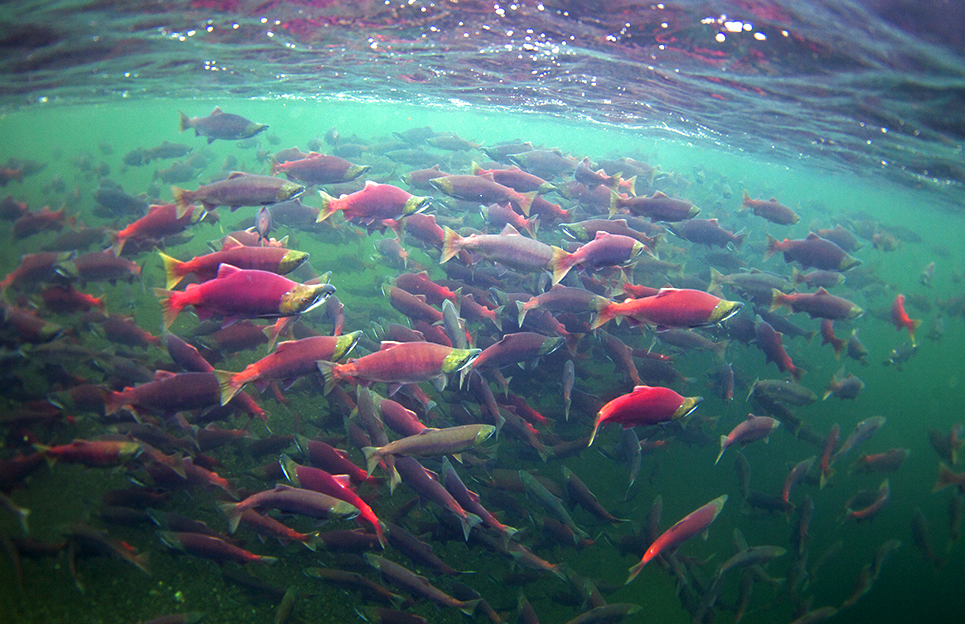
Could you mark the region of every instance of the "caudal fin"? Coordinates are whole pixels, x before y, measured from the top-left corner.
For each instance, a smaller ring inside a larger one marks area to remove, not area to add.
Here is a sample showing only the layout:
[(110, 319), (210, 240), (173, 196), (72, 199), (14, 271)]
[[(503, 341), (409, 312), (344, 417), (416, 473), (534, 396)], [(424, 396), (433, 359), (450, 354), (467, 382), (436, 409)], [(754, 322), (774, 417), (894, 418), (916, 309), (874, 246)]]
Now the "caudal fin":
[(216, 369), (212, 371), (216, 376), (218, 380), (221, 393), (221, 405), (224, 406), (241, 390), (242, 386), (234, 383), (235, 373), (228, 371), (218, 370)]
[(778, 247), (779, 241), (775, 238), (769, 234), (766, 234), (766, 240), (767, 244), (766, 249), (764, 253), (763, 259), (766, 261), (778, 251)]
[(527, 193), (522, 193), (517, 200), (520, 209), (526, 218), (529, 218), (531, 206), (537, 195), (537, 191), (532, 191)]
[(322, 360), (317, 362), (317, 366), (324, 379), (324, 394), (326, 395), (333, 389), (336, 380), (335, 373), (336, 364)]
[(157, 288), (153, 288), (153, 293), (159, 298), (162, 311), (162, 316), (165, 330), (169, 328), (185, 305), (181, 300), (183, 294), (175, 291)]
[(444, 242), (440, 260), (440, 264), (444, 264), (458, 253), (460, 249), (459, 245), (462, 239), (462, 237), (456, 232), (447, 226), (444, 226)]
[(553, 246), (553, 257), (548, 266), (553, 270), (552, 284), (556, 286), (566, 275), (575, 263), (574, 255), (567, 252), (561, 248)]
[(173, 290), (184, 277), (187, 273), (183, 269), (184, 263), (162, 252), (159, 252), (164, 267), (166, 279), (166, 289)]
[(174, 202), (176, 206), (176, 214), (179, 219), (185, 215), (192, 201), (192, 193), (184, 189), (172, 185), (171, 190)]
[(337, 207), (333, 205), (334, 197), (320, 190), (319, 193), (322, 202), (321, 204), (319, 213), (316, 219), (316, 223), (322, 222), (332, 216), (337, 211)]
[(183, 133), (186, 129), (190, 127), (190, 119), (181, 111), (179, 111), (179, 133)]
[(772, 297), (770, 307), (770, 311), (773, 312), (786, 304), (786, 299), (784, 293), (783, 293), (777, 289), (772, 289)]
[(715, 465), (717, 465), (726, 449), (726, 445), (727, 437), (726, 435), (720, 435), (720, 441), (721, 449), (715, 461)]

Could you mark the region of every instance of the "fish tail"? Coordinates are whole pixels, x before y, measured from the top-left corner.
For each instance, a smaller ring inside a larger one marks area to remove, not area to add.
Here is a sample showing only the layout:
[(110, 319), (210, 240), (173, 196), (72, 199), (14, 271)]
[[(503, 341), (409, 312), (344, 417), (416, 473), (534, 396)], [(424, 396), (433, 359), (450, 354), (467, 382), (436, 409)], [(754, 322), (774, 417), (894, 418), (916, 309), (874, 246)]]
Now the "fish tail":
[(538, 215), (529, 220), (530, 233), (534, 239), (535, 238), (539, 228), (539, 217)]
[(955, 482), (955, 475), (951, 470), (944, 462), (940, 462), (939, 467), (939, 475), (932, 489), (932, 493), (935, 493), (944, 489)]
[(595, 440), (595, 436), (596, 437), (603, 420), (602, 413), (598, 415), (594, 427), (587, 445), (587, 447), (591, 446)]
[(777, 289), (772, 289), (772, 298), (770, 306), (770, 311), (772, 312), (787, 304), (786, 303), (786, 299), (785, 294)]
[(746, 228), (742, 228), (739, 232), (735, 233), (734, 241), (734, 245), (738, 248), (742, 247), (749, 233), (747, 232)]
[(723, 276), (721, 272), (715, 268), (711, 267), (710, 270), (711, 280), (707, 289), (708, 292), (722, 298), (723, 297), (722, 286), (722, 280)]
[(819, 489), (823, 489), (830, 479), (835, 473), (835, 471), (833, 468), (829, 468), (827, 472), (822, 471), (819, 484)]
[(165, 330), (169, 328), (185, 305), (182, 299), (182, 293), (158, 288), (154, 288), (153, 292), (158, 298), (159, 296)]
[(529, 218), (532, 204), (538, 193), (537, 191), (530, 191), (532, 192), (522, 193), (517, 201), (521, 210), (526, 218)]
[(719, 462), (727, 447), (726, 448), (727, 435), (720, 435), (720, 441), (721, 449), (715, 461), (716, 466)]
[(279, 560), (275, 557), (267, 556), (259, 556), (257, 560), (260, 563), (267, 565), (274, 565)]
[(320, 189), (319, 194), (321, 198), (321, 204), (319, 213), (316, 219), (316, 223), (322, 222), (332, 216), (337, 211), (337, 207), (333, 206), (333, 202), (335, 198)]
[(803, 275), (796, 267), (792, 267), (792, 271), (791, 282), (796, 285), (797, 285), (805, 281), (805, 279)]
[(187, 273), (184, 269), (184, 263), (162, 252), (159, 252), (164, 267), (166, 279), (166, 289), (173, 290), (184, 277)]
[(116, 233), (112, 236), (112, 240), (111, 253), (116, 257), (120, 257), (123, 248), (126, 242), (127, 238), (126, 236), (123, 237)]
[(566, 275), (575, 263), (574, 255), (567, 252), (561, 248), (553, 246), (553, 256), (549, 264), (553, 271), (552, 285), (557, 285)]
[(322, 360), (317, 362), (317, 366), (324, 379), (324, 394), (326, 395), (331, 391), (335, 384), (336, 378), (336, 364)]
[(920, 326), (922, 322), (920, 319), (913, 319), (909, 325), (908, 328), (909, 333), (911, 342), (913, 347), (916, 346), (915, 336), (915, 332)]
[(520, 300), (517, 300), (516, 303), (518, 311), (518, 327), (522, 328), (525, 317), (530, 308), (526, 306), (528, 302), (524, 302)]
[(611, 189), (610, 197), (609, 212), (609, 218), (611, 218), (618, 212), (620, 199), (619, 195)]
[(471, 169), (472, 175), (479, 175), (479, 173), (482, 169), (482, 168), (477, 162), (473, 161), (472, 161), (471, 165)]
[(477, 607), (482, 600), (482, 598), (478, 598), (471, 600), (467, 601), (463, 601), (458, 605), (461, 611), (468, 616), (472, 617), (474, 614)]
[(459, 252), (460, 248), (459, 246), (462, 239), (459, 234), (447, 226), (443, 227), (445, 232), (443, 248), (440, 263), (443, 264), (453, 257)]
[(189, 206), (192, 200), (192, 196), (191, 192), (173, 185), (171, 190), (174, 201), (176, 205), (176, 215), (179, 219), (187, 213)]
[(378, 452), (379, 448), (367, 446), (361, 449), (365, 458), (368, 477), (371, 476), (375, 467), (380, 462), (380, 456)]
[(222, 502), (217, 505), (220, 511), (227, 517), (229, 526), (229, 534), (234, 534), (240, 522), (241, 517), (241, 513), (238, 509), (238, 503), (226, 502)]
[(179, 133), (183, 133), (185, 130), (191, 126), (190, 119), (181, 111), (179, 111)]
[(504, 306), (499, 306), (494, 310), (490, 319), (494, 324), (501, 333), (502, 331), (502, 315)]
[(750, 207), (752, 200), (749, 194), (746, 189), (743, 189), (742, 198), (741, 211), (745, 211), (746, 209)]
[(470, 512), (466, 512), (464, 516), (460, 516), (460, 522), (462, 526), (465, 540), (468, 541), (468, 537), (471, 529), (482, 522), (480, 516)]
[(122, 393), (106, 390), (105, 391), (104, 395), (105, 411), (105, 415), (109, 416), (117, 412), (125, 405), (122, 398)]
[(624, 181), (624, 185), (627, 189), (629, 194), (635, 197), (636, 193), (635, 187), (637, 176), (635, 175), (630, 178)]
[(278, 174), (282, 169), (282, 165), (278, 162), (274, 156), (271, 157), (270, 171), (270, 175), (274, 176)]
[(591, 329), (596, 329), (602, 326), (612, 319), (617, 316), (615, 309), (614, 311), (615, 304), (609, 300), (601, 297), (596, 303), (597, 311), (593, 321), (591, 325)]
[(847, 341), (843, 339), (835, 338), (832, 342), (832, 346), (835, 356), (836, 360), (840, 360), (841, 355), (845, 349), (847, 345)]
[(769, 234), (766, 234), (766, 240), (767, 244), (766, 249), (764, 253), (763, 260), (767, 260), (774, 255), (778, 251), (778, 247), (779, 241), (775, 238)]
[(629, 569), (629, 576), (625, 584), (626, 585), (630, 584), (637, 576), (646, 564), (648, 562), (642, 558), (640, 562), (634, 566)]
[(216, 369), (212, 371), (216, 376), (218, 380), (221, 393), (221, 405), (224, 406), (239, 392), (242, 386), (234, 382), (235, 374), (229, 371), (218, 370)]

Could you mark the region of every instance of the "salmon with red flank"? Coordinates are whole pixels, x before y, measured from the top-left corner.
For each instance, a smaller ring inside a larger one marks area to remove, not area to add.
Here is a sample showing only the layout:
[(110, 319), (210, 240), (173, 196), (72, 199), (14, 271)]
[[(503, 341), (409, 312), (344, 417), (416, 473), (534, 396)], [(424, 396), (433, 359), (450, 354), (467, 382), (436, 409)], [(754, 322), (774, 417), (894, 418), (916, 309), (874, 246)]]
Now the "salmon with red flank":
[(383, 341), (379, 351), (342, 364), (320, 361), (318, 367), (325, 379), (325, 393), (330, 392), (337, 380), (350, 379), (366, 383), (383, 382), (394, 386), (443, 379), (446, 374), (458, 371), (470, 365), (481, 353), (481, 349), (457, 349), (427, 342), (417, 342), (403, 343)]
[(905, 295), (899, 293), (894, 300), (891, 307), (891, 320), (899, 332), (903, 327), (908, 330), (911, 341), (912, 347), (916, 347), (915, 336), (915, 332), (921, 324), (921, 320), (909, 318), (904, 308)]
[(746, 421), (739, 424), (728, 434), (720, 437), (721, 450), (715, 462), (716, 466), (726, 449), (735, 444), (740, 444), (742, 448), (748, 443), (762, 439), (767, 442), (772, 431), (780, 426), (780, 421), (770, 417), (759, 417), (749, 413)]
[(510, 203), (526, 217), (530, 216), (530, 208), (536, 195), (536, 191), (521, 193), (509, 187), (497, 182), (492, 174), (483, 174), (479, 175), (448, 175), (430, 180), (429, 184), (436, 189), (449, 196), (459, 199), (478, 202), (487, 205), (494, 203)]
[(765, 355), (765, 362), (774, 362), (781, 372), (789, 372), (794, 380), (798, 381), (805, 371), (795, 367), (790, 357), (787, 353), (782, 343), (783, 334), (778, 332), (758, 314), (756, 326), (757, 345)]
[(195, 136), (205, 136), (210, 144), (216, 139), (229, 140), (240, 140), (249, 138), (267, 129), (268, 125), (253, 122), (237, 114), (224, 113), (217, 105), (207, 117), (189, 117), (179, 110), (180, 126), (179, 132), (183, 132), (188, 129), (195, 129)]
[(196, 257), (187, 261), (180, 261), (161, 252), (159, 254), (163, 262), (166, 276), (166, 289), (172, 289), (188, 275), (193, 274), (201, 281), (208, 281), (216, 278), (220, 264), (227, 264), (241, 269), (265, 271), (282, 275), (289, 273), (301, 265), (309, 258), (309, 254), (301, 251), (285, 249), (281, 247), (261, 247), (245, 246), (232, 239), (225, 243), (222, 250)]
[(587, 447), (592, 444), (600, 427), (612, 423), (620, 424), (626, 429), (636, 426), (654, 425), (682, 418), (690, 414), (704, 398), (700, 397), (684, 397), (671, 389), (657, 386), (653, 387), (641, 385), (634, 388), (632, 392), (616, 398), (604, 405), (599, 412)]
[(237, 373), (215, 370), (214, 373), (218, 378), (221, 390), (221, 404), (225, 406), (246, 383), (254, 383), (262, 392), (271, 381), (293, 381), (301, 377), (317, 373), (317, 361), (338, 361), (347, 355), (356, 345), (362, 332), (358, 331), (341, 336), (316, 336), (280, 343), (275, 352), (249, 365), (242, 371)]
[(883, 509), (890, 499), (890, 489), (889, 480), (886, 478), (881, 484), (873, 501), (868, 505), (864, 507), (856, 509), (852, 508), (854, 498), (848, 501), (846, 509), (846, 517), (855, 519), (857, 521), (867, 520), (873, 518)]
[(700, 214), (700, 209), (687, 200), (670, 197), (659, 191), (648, 197), (641, 196), (635, 197), (619, 194), (611, 189), (609, 214), (611, 218), (621, 209), (625, 208), (635, 215), (644, 217), (653, 221), (678, 222), (693, 218)]
[(851, 320), (856, 319), (863, 315), (864, 310), (856, 304), (846, 299), (829, 294), (824, 288), (820, 288), (814, 293), (799, 293), (785, 294), (773, 288), (770, 311), (774, 312), (783, 305), (793, 312), (805, 312), (812, 318), (820, 318), (832, 320)]
[(743, 191), (742, 206), (741, 210), (751, 209), (755, 215), (763, 218), (773, 223), (784, 225), (794, 225), (801, 219), (793, 210), (780, 203), (774, 198), (767, 200), (752, 199), (746, 189)]
[(632, 322), (655, 325), (658, 330), (671, 327), (699, 327), (722, 323), (739, 312), (744, 303), (725, 300), (703, 291), (689, 289), (661, 288), (657, 294), (643, 298), (629, 300), (619, 303), (607, 300), (598, 301), (597, 315), (592, 324), (594, 330), (614, 318), (627, 316)]
[(284, 162), (272, 161), (271, 175), (275, 176), (279, 173), (283, 173), (290, 179), (294, 179), (307, 184), (322, 185), (353, 181), (371, 169), (371, 165), (357, 165), (337, 156), (320, 154), (313, 151), (303, 158)]
[(359, 509), (346, 501), (313, 490), (291, 487), (279, 483), (274, 489), (256, 493), (237, 503), (220, 503), (219, 508), (227, 516), (229, 523), (229, 532), (233, 533), (237, 527), (242, 513), (248, 509), (272, 509), (318, 519), (346, 520), (356, 517), (359, 513)]
[(128, 240), (158, 240), (162, 238), (183, 232), (190, 226), (202, 221), (207, 213), (202, 210), (198, 210), (193, 206), (188, 206), (186, 210), (180, 212), (175, 204), (152, 205), (148, 209), (148, 214), (131, 223), (123, 229), (114, 234), (113, 239), (112, 251), (115, 256), (120, 256), (124, 246)]
[(571, 268), (578, 265), (586, 269), (592, 270), (605, 267), (623, 267), (631, 265), (639, 255), (647, 251), (647, 246), (633, 238), (626, 236), (609, 234), (600, 230), (593, 240), (581, 246), (574, 253), (569, 253), (558, 247), (553, 247), (553, 256), (549, 267), (553, 272), (552, 284), (556, 285), (564, 278)]
[(383, 534), (383, 525), (370, 506), (351, 489), (348, 475), (333, 475), (322, 469), (297, 464), (289, 456), (282, 454), (279, 459), (279, 463), (287, 479), (297, 487), (321, 493), (341, 500), (355, 507), (360, 511), (358, 517), (371, 524), (377, 535), (380, 544), (385, 548), (385, 538)]
[(686, 516), (671, 527), (654, 541), (646, 551), (639, 563), (630, 569), (630, 574), (626, 584), (632, 582), (647, 563), (659, 555), (666, 553), (671, 554), (684, 543), (695, 536), (705, 531), (716, 518), (722, 509), (728, 498), (728, 495), (722, 495)]
[(832, 455), (836, 448), (839, 440), (840, 428), (836, 422), (823, 442), (822, 453), (820, 463), (821, 473), (819, 485), (819, 489), (823, 489), (834, 473), (832, 466), (834, 459)]
[(363, 189), (347, 195), (343, 195), (336, 199), (323, 191), (319, 191), (322, 201), (317, 223), (326, 220), (338, 211), (342, 211), (346, 219), (360, 222), (366, 225), (385, 220), (396, 219), (423, 211), (429, 206), (430, 198), (415, 196), (395, 186), (367, 181)]
[(833, 242), (822, 238), (812, 232), (805, 239), (795, 240), (785, 239), (781, 242), (767, 234), (767, 246), (764, 256), (765, 261), (776, 253), (783, 252), (785, 263), (796, 261), (804, 266), (830, 271), (836, 271), (843, 272), (860, 265), (861, 261), (851, 256)]
[(192, 203), (200, 202), (208, 212), (224, 204), (233, 211), (242, 206), (259, 206), (268, 205), (292, 199), (305, 192), (304, 186), (280, 178), (234, 171), (226, 178), (191, 191), (172, 186), (171, 192), (178, 209), (178, 216), (184, 214)]
[(166, 546), (201, 558), (213, 560), (219, 563), (232, 562), (243, 564), (252, 562), (270, 565), (276, 562), (277, 558), (273, 557), (257, 555), (216, 537), (197, 533), (158, 531), (158, 537)]
[(512, 225), (507, 224), (500, 234), (473, 234), (464, 238), (450, 228), (444, 227), (445, 235), (440, 263), (442, 265), (463, 250), (471, 252), (492, 261), (520, 271), (535, 272), (547, 270), (553, 258), (553, 247), (537, 240), (522, 236)]
[(183, 308), (191, 304), (200, 319), (205, 320), (215, 314), (223, 316), (226, 320), (244, 318), (275, 318), (302, 314), (318, 306), (335, 291), (335, 287), (329, 284), (306, 285), (298, 283), (271, 272), (256, 270), (243, 270), (228, 264), (220, 264), (215, 279), (199, 284), (190, 284), (184, 292), (154, 288), (154, 294), (160, 298), (165, 328), (169, 327)]
[(90, 441), (77, 439), (65, 445), (53, 446), (47, 446), (35, 444), (35, 449), (52, 463), (58, 460), (70, 463), (76, 463), (91, 467), (110, 467), (121, 466), (139, 455), (144, 448), (143, 444), (129, 440), (94, 440)]

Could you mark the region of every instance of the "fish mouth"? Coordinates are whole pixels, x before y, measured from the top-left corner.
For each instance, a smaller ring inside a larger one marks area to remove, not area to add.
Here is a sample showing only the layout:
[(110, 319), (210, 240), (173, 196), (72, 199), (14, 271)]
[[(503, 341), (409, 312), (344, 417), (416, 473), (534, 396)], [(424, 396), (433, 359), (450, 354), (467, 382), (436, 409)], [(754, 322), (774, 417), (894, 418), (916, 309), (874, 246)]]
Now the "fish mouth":
[(482, 353), (481, 349), (476, 348), (474, 349), (454, 349), (446, 357), (441, 368), (443, 373), (450, 373), (460, 371), (470, 365)]
[(550, 339), (544, 340), (544, 341), (539, 350), (539, 355), (544, 356), (552, 353), (564, 343), (564, 337), (555, 337)]
[(344, 335), (339, 338), (332, 356), (331, 361), (338, 361), (345, 357), (352, 351), (359, 341), (363, 332), (358, 330)]
[(300, 196), (307, 188), (303, 185), (287, 182), (279, 188), (277, 196), (279, 201), (285, 201)]
[(582, 241), (587, 240), (587, 233), (585, 227), (573, 224), (562, 224), (559, 226), (565, 235), (574, 240)]
[(303, 284), (297, 284), (283, 296), (278, 310), (282, 316), (292, 316), (307, 313), (322, 304), (329, 296), (335, 292), (335, 287), (330, 284), (309, 285)]
[(427, 197), (423, 197), (413, 196), (406, 200), (402, 213), (406, 216), (423, 212), (427, 208), (428, 208), (431, 202), (431, 198)]
[(696, 397), (685, 397), (683, 402), (674, 413), (671, 417), (671, 420), (674, 420), (685, 417), (692, 413), (703, 400), (703, 397), (698, 396)]
[(725, 300), (721, 300), (715, 307), (711, 313), (709, 320), (710, 323), (721, 323), (736, 315), (743, 307), (743, 302), (737, 302)]

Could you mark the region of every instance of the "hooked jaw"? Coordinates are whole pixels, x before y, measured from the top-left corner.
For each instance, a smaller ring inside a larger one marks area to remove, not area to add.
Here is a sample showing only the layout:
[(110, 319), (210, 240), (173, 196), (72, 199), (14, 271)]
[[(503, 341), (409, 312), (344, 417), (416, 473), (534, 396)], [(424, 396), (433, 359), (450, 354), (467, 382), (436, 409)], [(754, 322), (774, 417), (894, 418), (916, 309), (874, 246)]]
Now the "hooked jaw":
[(721, 300), (712, 311), (708, 319), (708, 323), (720, 323), (725, 321), (738, 313), (743, 308), (743, 303), (733, 301)]
[(335, 287), (330, 284), (309, 285), (303, 284), (298, 284), (283, 295), (279, 308), (281, 315), (286, 316), (291, 316), (305, 313), (313, 309), (325, 301), (329, 296), (335, 292)]

